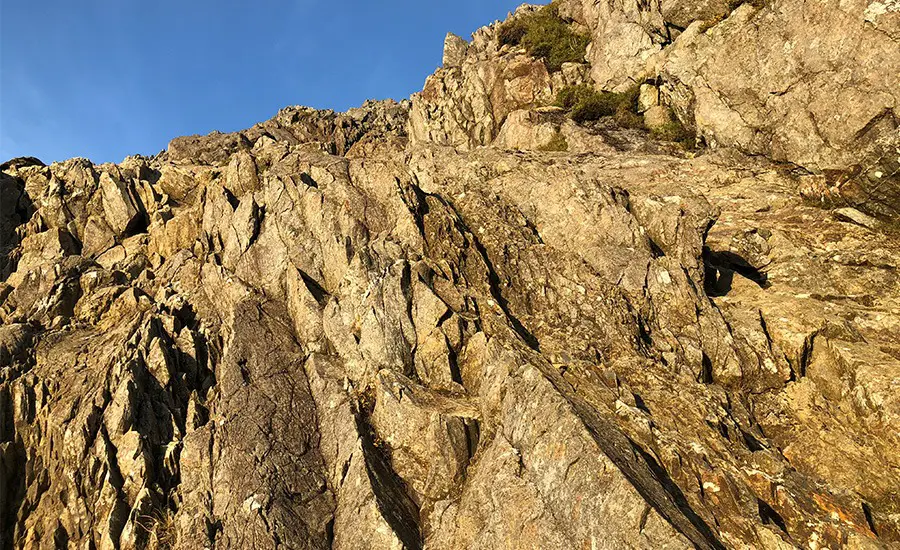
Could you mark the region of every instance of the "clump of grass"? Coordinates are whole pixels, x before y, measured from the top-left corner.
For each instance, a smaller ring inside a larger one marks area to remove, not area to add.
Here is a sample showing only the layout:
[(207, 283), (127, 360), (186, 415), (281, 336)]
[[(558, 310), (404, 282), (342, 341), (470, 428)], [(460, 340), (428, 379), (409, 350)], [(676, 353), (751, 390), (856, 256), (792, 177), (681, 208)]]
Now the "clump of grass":
[(138, 516), (136, 523), (150, 536), (150, 546), (162, 550), (167, 550), (176, 547), (178, 536), (177, 527), (175, 523), (175, 512), (167, 508), (154, 510), (150, 515), (144, 515)]
[(638, 104), (640, 92), (640, 88), (643, 82), (636, 82), (624, 92), (619, 95), (620, 101), (616, 109), (615, 116), (616, 121), (618, 125), (625, 128), (644, 129), (644, 119), (638, 112)]
[(587, 83), (574, 86), (567, 86), (558, 92), (555, 104), (567, 111), (570, 117), (577, 122), (583, 122), (596, 120), (604, 116), (611, 116), (615, 113), (620, 101), (619, 95), (611, 92), (599, 92)]
[(534, 57), (543, 58), (548, 70), (552, 72), (560, 70), (564, 62), (583, 62), (590, 37), (573, 31), (569, 25), (559, 16), (557, 6), (551, 3), (540, 10), (515, 18), (502, 24), (497, 32), (500, 45), (522, 45)]
[(677, 118), (673, 116), (672, 121), (664, 125), (651, 130), (651, 136), (657, 140), (679, 143), (684, 149), (691, 150), (696, 147), (696, 133), (684, 126)]
[(553, 152), (563, 152), (568, 150), (569, 145), (565, 137), (561, 132), (557, 131), (549, 142), (538, 148), (542, 151)]
[(620, 126), (628, 128), (643, 128), (643, 118), (637, 112), (637, 107), (640, 84), (636, 84), (623, 93), (607, 92), (598, 91), (588, 84), (582, 84), (563, 88), (557, 93), (556, 105), (566, 110), (573, 120), (580, 123), (596, 120), (605, 116), (615, 116), (615, 120)]

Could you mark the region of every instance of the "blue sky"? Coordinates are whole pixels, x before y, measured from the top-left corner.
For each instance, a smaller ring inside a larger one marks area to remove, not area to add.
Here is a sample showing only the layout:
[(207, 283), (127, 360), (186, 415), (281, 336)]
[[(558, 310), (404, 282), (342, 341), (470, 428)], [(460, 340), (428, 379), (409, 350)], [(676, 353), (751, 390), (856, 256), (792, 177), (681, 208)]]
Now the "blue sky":
[(310, 0), (154, 0), (0, 0), (0, 163), (14, 156), (31, 155), (48, 162), (81, 155), (97, 162), (120, 161), (129, 154), (154, 154), (165, 148), (171, 138), (182, 135), (239, 130), (272, 117), (282, 107), (296, 104), (341, 110), (361, 104), (366, 98), (403, 98), (420, 89), (426, 76), (439, 66), (444, 35), (449, 31), (465, 36), (514, 9), (522, 0), (336, 0), (329, 2)]

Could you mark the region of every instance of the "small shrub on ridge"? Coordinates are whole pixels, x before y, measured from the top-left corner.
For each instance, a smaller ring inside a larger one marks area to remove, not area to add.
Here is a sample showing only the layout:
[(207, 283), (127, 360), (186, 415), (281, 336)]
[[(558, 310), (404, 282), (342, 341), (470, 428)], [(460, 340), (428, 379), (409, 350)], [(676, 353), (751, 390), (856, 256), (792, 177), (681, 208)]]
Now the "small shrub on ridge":
[(534, 57), (543, 58), (548, 70), (552, 72), (560, 70), (564, 62), (583, 62), (590, 37), (573, 31), (569, 25), (560, 17), (554, 3), (539, 10), (513, 19), (502, 24), (497, 32), (500, 45), (522, 45)]

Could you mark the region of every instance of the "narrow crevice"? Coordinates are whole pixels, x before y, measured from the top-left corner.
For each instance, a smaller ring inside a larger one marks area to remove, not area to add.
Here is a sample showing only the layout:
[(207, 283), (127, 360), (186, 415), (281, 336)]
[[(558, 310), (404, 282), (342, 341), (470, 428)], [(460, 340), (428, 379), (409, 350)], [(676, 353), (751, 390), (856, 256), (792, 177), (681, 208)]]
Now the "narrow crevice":
[(868, 503), (864, 502), (862, 504), (862, 510), (869, 528), (876, 537), (879, 536), (876, 528), (874, 519), (873, 514), (871, 508)]
[(715, 532), (692, 507), (682, 491), (661, 465), (653, 457), (597, 411), (567, 382), (550, 366), (539, 361), (535, 364), (557, 391), (567, 399), (601, 451), (612, 461), (641, 496), (649, 504), (667, 521), (701, 550), (724, 550), (725, 546), (718, 538)]
[(232, 210), (236, 210), (239, 206), (240, 202), (238, 198), (230, 191), (225, 187), (221, 187), (226, 199), (231, 206)]
[(643, 399), (639, 394), (632, 392), (632, 395), (634, 399), (636, 407), (640, 410), (648, 414), (648, 415), (652, 415), (651, 411), (646, 404)]
[(448, 357), (448, 362), (452, 381), (464, 386), (464, 383), (458, 361), (458, 353), (447, 341)]
[(334, 530), (335, 522), (335, 517), (332, 517), (327, 523), (325, 527), (326, 543), (326, 548), (333, 548), (335, 540), (335, 528)]
[(303, 281), (307, 289), (320, 306), (324, 306), (330, 297), (330, 293), (325, 290), (323, 286), (304, 272), (300, 270), (298, 270)]
[[(711, 529), (699, 515), (692, 508), (681, 490), (664, 469), (655, 459), (634, 442), (629, 440), (636, 454), (641, 456), (658, 482), (665, 490), (672, 502), (702, 538), (699, 542), (695, 537), (688, 536), (698, 547), (719, 550), (724, 550), (725, 546), (720, 542)], [(670, 514), (662, 513), (670, 522), (684, 534), (688, 535), (679, 524), (680, 522), (672, 521)], [(640, 487), (635, 484), (636, 489), (641, 493)]]
[(424, 219), (430, 210), (426, 199), (427, 195), (415, 184), (404, 186), (398, 178), (395, 178), (395, 182), (399, 191), (400, 196), (406, 205), (414, 220), (421, 235), (425, 237)]
[[(424, 218), (429, 212), (427, 198), (432, 197), (453, 214), (452, 222), (456, 229), (471, 241), (481, 258), (487, 270), (490, 294), (501, 309), (515, 332), (524, 340), (529, 347), (536, 351), (540, 351), (539, 343), (536, 337), (528, 331), (521, 321), (510, 312), (508, 303), (501, 291), (501, 280), (484, 246), (467, 226), (453, 205), (438, 195), (427, 194), (414, 185), (409, 187), (402, 195), (419, 228), (421, 235), (425, 236)], [(396, 184), (403, 191), (399, 179)]]
[(802, 378), (806, 376), (808, 367), (810, 362), (815, 344), (815, 340), (818, 333), (817, 331), (808, 335), (804, 340), (804, 342), (797, 360), (797, 369), (798, 377)]
[(713, 365), (708, 355), (704, 352), (702, 353), (701, 370), (699, 374), (698, 373), (697, 382), (708, 385), (713, 383)]
[(652, 257), (656, 259), (660, 258), (665, 257), (665, 253), (661, 247), (651, 238), (648, 235), (647, 242), (650, 248), (651, 253)]
[(757, 499), (759, 517), (764, 525), (775, 525), (786, 534), (789, 534), (784, 520), (781, 515), (776, 512), (770, 505), (761, 499)]
[(266, 210), (265, 206), (255, 204), (254, 201), (253, 224), (252, 231), (250, 235), (246, 249), (250, 249), (257, 240), (261, 232), (262, 225), (266, 214)]
[(761, 451), (765, 449), (761, 442), (753, 435), (741, 429), (740, 431), (744, 442), (747, 449), (753, 452)]
[(301, 182), (309, 187), (313, 188), (318, 189), (319, 187), (318, 183), (306, 172), (302, 172), (299, 177), (300, 177)]
[(644, 318), (639, 315), (636, 320), (637, 324), (639, 343), (642, 351), (648, 354), (653, 350), (653, 341)]
[(643, 510), (640, 517), (639, 524), (639, 533), (643, 533), (647, 523), (651, 510), (652, 512), (652, 506), (646, 505)]
[(465, 428), (467, 453), (467, 459), (463, 471), (464, 478), (468, 476), (468, 470), (471, 465), (474, 458), (477, 453), (481, 435), (481, 426), (477, 419), (463, 419)]
[(25, 498), (27, 489), (26, 484), (27, 475), (26, 470), (27, 457), (23, 442), (20, 437), (14, 437), (0, 456), (5, 463), (11, 466), (7, 471), (0, 470), (0, 475), (7, 476), (2, 482), (5, 492), (4, 505), (0, 511), (0, 547), (12, 548), (16, 529), (17, 517), (25, 518), (28, 514), (19, 514)]
[(251, 384), (251, 380), (250, 373), (246, 366), (246, 360), (240, 359), (238, 362), (238, 366), (243, 383), (244, 386), (248, 386)]
[(389, 453), (380, 445), (374, 430), (369, 421), (370, 412), (360, 403), (355, 403), (354, 412), (357, 430), (360, 436), (367, 474), (380, 512), (407, 550), (421, 550), (424, 544), (420, 525), (420, 510), (409, 494), (405, 483), (392, 467)]
[(472, 240), (477, 250), (481, 256), (488, 271), (488, 277), (491, 295), (499, 306), (510, 323), (513, 329), (526, 343), (533, 350), (539, 352), (540, 348), (539, 342), (535, 336), (529, 332), (517, 317), (510, 312), (508, 302), (503, 295), (500, 289), (501, 281), (493, 265), (485, 248), (473, 234), (469, 232), (472, 237)]

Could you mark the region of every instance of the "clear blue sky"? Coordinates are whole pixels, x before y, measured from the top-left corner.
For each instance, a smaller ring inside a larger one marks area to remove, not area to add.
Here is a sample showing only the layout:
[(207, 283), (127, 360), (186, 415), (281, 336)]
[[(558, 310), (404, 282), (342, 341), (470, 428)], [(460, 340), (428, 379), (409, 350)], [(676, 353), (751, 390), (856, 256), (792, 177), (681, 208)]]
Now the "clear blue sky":
[(329, 2), (309, 0), (0, 0), (0, 163), (14, 156), (33, 155), (46, 162), (82, 155), (97, 162), (120, 161), (129, 154), (154, 154), (165, 148), (171, 138), (182, 135), (239, 130), (271, 117), (283, 106), (299, 104), (341, 110), (361, 104), (366, 98), (403, 98), (420, 89), (426, 76), (439, 66), (444, 35), (449, 31), (465, 36), (514, 9), (523, 0), (336, 0)]

